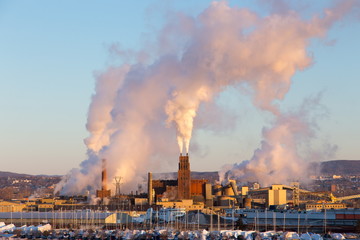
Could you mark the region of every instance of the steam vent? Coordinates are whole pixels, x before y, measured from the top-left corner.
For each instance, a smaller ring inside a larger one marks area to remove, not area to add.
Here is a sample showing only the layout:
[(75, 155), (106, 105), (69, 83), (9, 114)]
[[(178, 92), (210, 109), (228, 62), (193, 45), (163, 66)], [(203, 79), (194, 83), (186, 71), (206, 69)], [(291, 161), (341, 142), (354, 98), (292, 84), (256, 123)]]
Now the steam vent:
[(186, 153), (186, 156), (182, 156), (181, 152), (180, 154), (179, 159), (178, 182), (178, 198), (181, 199), (190, 199), (191, 197), (190, 189), (191, 183), (190, 170), (190, 166), (188, 153)]

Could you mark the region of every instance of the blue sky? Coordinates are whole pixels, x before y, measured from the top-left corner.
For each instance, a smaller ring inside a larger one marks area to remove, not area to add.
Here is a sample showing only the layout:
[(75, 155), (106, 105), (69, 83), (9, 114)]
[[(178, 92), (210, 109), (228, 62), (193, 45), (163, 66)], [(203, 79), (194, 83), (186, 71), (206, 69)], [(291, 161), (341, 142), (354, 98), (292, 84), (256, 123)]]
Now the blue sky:
[[(130, 49), (139, 49), (147, 36), (163, 26), (164, 14), (169, 10), (177, 10), (196, 15), (209, 5), (210, 1), (150, 1), (17, 1), (0, 1), (0, 137), (1, 171), (9, 171), (33, 174), (64, 174), (85, 159), (86, 148), (82, 140), (89, 135), (85, 128), (87, 113), (95, 83), (93, 73), (105, 71), (107, 67), (117, 63), (109, 53), (109, 47), (115, 43)], [(335, 159), (360, 159), (358, 147), (360, 134), (359, 81), (360, 53), (360, 22), (349, 20), (333, 26), (326, 39), (314, 41), (309, 50), (314, 54), (315, 64), (294, 76), (292, 88), (283, 102), (283, 107), (292, 107), (300, 104), (305, 97), (322, 93), (322, 104), (328, 109), (328, 115), (319, 121), (319, 138), (339, 146)], [(224, 159), (234, 154), (241, 160), (250, 158), (254, 149), (259, 146), (261, 129), (266, 122), (267, 115), (251, 107), (248, 98), (239, 96), (230, 91), (224, 98), (244, 103), (242, 111), (247, 114), (238, 121), (232, 134), (215, 134), (198, 131), (195, 136), (202, 144), (202, 149), (211, 149), (210, 159)], [(265, 11), (260, 1), (231, 1), (231, 5), (238, 5), (251, 8), (257, 11)], [(198, 161), (193, 163), (194, 170), (216, 170), (223, 164), (213, 160), (203, 169), (204, 162)], [(318, 6), (311, 6), (312, 10), (322, 8), (328, 1), (318, 1)]]

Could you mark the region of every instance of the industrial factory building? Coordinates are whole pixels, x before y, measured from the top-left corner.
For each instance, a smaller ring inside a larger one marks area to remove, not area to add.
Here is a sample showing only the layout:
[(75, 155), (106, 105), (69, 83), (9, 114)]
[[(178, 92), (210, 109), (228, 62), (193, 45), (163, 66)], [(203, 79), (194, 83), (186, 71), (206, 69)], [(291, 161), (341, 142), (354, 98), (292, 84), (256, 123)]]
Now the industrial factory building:
[[(244, 206), (244, 202), (245, 200), (249, 207), (249, 200), (241, 198), (238, 191), (235, 180), (230, 180), (228, 185), (223, 186), (218, 184), (213, 186), (205, 179), (191, 179), (191, 174), (189, 158), (188, 154), (184, 155), (180, 154), (179, 159), (179, 167), (177, 176), (177, 180), (153, 180), (152, 173), (148, 173), (148, 201), (150, 205), (155, 204), (164, 207), (183, 208), (187, 210), (197, 210), (210, 207), (219, 209), (237, 206)], [(248, 190), (248, 187), (243, 187), (241, 192), (247, 194)]]
[[(148, 187), (149, 191), (148, 198), (150, 204), (157, 202), (165, 202), (162, 200), (167, 199), (168, 201), (183, 200), (193, 200), (196, 202), (203, 202), (206, 198), (206, 185), (208, 182), (208, 180), (202, 179), (191, 179), (191, 174), (189, 158), (188, 154), (184, 155), (180, 154), (179, 159), (179, 166), (177, 180), (152, 180), (152, 173), (149, 173), (148, 178)], [(173, 203), (177, 206), (179, 204)]]
[(22, 211), (26, 206), (27, 205), (16, 202), (2, 201), (1, 201), (0, 202), (0, 212), (11, 212)]
[[(101, 185), (101, 189), (96, 192), (96, 196), (102, 200), (98, 204), (105, 206), (105, 202), (107, 202), (107, 209), (115, 209), (143, 211), (150, 207), (157, 208), (162, 207), (169, 208), (182, 208), (188, 211), (193, 210), (202, 210), (209, 208), (216, 210), (223, 210), (229, 208), (268, 208), (275, 206), (290, 205), (294, 207), (300, 207), (303, 209), (318, 209), (345, 208), (345, 204), (339, 203), (343, 199), (348, 199), (360, 196), (352, 196), (336, 198), (332, 195), (327, 195), (323, 193), (315, 193), (305, 190), (299, 188), (299, 183), (295, 182), (289, 186), (281, 184), (275, 184), (261, 189), (259, 183), (254, 183), (252, 187), (244, 186), (239, 189), (235, 180), (228, 180), (228, 183), (224, 185), (218, 184), (212, 184), (206, 179), (192, 179), (188, 152), (184, 155), (180, 153), (176, 180), (160, 179), (154, 179), (151, 172), (148, 173), (148, 194), (141, 196), (137, 194), (128, 196), (119, 194), (119, 188), (115, 192), (115, 197), (111, 197), (111, 193), (107, 186), (106, 160), (102, 159)], [(320, 204), (315, 201), (310, 201), (305, 197), (308, 196), (320, 196), (320, 199), (326, 199), (333, 204)], [(46, 211), (52, 211), (51, 206), (46, 201), (37, 207), (42, 208)], [(103, 201), (107, 197), (110, 201)], [(120, 185), (119, 181), (115, 182)]]

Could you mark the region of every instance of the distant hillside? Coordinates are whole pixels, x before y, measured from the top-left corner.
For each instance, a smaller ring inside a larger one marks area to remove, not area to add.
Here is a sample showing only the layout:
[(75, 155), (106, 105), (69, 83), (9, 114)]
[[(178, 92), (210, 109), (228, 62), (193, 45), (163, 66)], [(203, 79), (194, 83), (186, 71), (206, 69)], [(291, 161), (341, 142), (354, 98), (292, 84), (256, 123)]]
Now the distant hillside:
[(319, 167), (320, 169), (321, 174), (326, 175), (359, 175), (360, 173), (360, 160), (330, 160), (332, 161), (321, 162)]
[(219, 180), (219, 176), (217, 171), (213, 171), (215, 172), (191, 172), (191, 178), (194, 179), (208, 179), (211, 183), (215, 183), (214, 182)]
[[(214, 171), (215, 172), (191, 172), (191, 178), (194, 179), (208, 179), (210, 183), (214, 183), (215, 181), (219, 180), (219, 177), (218, 172)], [(167, 173), (153, 173), (153, 179), (161, 179), (172, 180), (176, 180), (177, 178), (177, 172), (171, 172)]]
[(26, 174), (22, 174), (10, 172), (6, 172), (0, 171), (0, 177), (27, 177), (32, 175)]
[(61, 175), (36, 175), (26, 174), (18, 173), (8, 172), (0, 171), (0, 177), (8, 177), (17, 178), (17, 177), (21, 178), (28, 177), (43, 177), (41, 176), (46, 177), (61, 177)]

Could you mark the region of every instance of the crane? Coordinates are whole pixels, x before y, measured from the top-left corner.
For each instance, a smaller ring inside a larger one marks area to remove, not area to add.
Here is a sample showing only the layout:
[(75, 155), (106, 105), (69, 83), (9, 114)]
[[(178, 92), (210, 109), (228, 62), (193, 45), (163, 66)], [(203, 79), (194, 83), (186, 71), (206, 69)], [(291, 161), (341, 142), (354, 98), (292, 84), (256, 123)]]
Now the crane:
[(353, 199), (360, 198), (360, 194), (346, 196), (340, 197), (336, 197), (331, 194), (333, 198), (332, 199), (333, 202), (340, 202), (344, 200), (348, 200)]
[(360, 198), (360, 194), (352, 195), (347, 196), (339, 197), (334, 196), (331, 192), (302, 192), (302, 195), (310, 195), (317, 196), (322, 198), (326, 198), (333, 203), (340, 202), (345, 201), (343, 200), (348, 200), (353, 199)]

